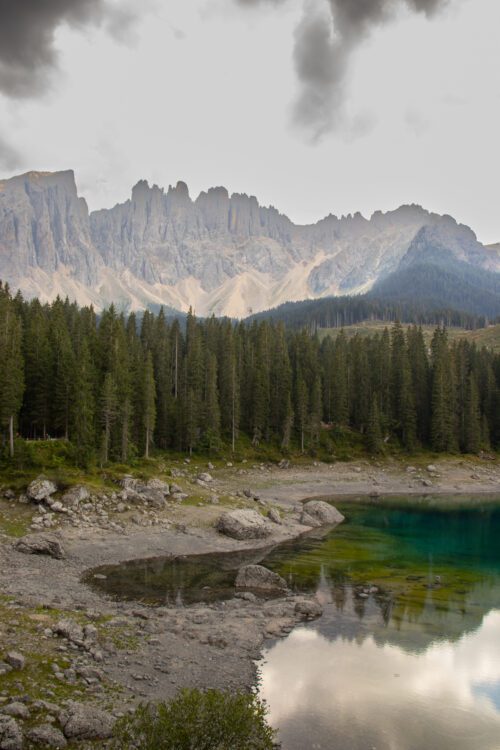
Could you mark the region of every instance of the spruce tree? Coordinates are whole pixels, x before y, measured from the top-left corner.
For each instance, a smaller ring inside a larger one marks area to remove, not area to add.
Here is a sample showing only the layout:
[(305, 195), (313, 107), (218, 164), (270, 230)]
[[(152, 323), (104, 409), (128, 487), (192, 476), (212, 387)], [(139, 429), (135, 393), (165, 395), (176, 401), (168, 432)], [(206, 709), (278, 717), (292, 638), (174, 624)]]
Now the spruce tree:
[(150, 448), (152, 444), (156, 419), (156, 393), (153, 364), (151, 352), (147, 352), (143, 370), (142, 403), (142, 409), (144, 432), (145, 447), (144, 454), (145, 458), (149, 458)]

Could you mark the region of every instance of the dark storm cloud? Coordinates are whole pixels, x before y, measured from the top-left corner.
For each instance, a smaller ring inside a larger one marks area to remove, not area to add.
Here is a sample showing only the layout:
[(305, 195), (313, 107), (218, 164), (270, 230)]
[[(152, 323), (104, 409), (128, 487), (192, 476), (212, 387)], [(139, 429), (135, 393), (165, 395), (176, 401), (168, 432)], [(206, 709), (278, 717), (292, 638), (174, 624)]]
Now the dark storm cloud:
[[(343, 107), (346, 95), (346, 86), (351, 56), (373, 28), (389, 21), (400, 8), (405, 6), (415, 12), (431, 16), (447, 4), (450, 0), (304, 0), (303, 15), (295, 31), (294, 64), (300, 86), (299, 92), (293, 108), (293, 117), (296, 124), (304, 129), (315, 141), (328, 131), (334, 130), (342, 124), (344, 116)], [(287, 0), (235, 0), (239, 6), (278, 5)]]
[(106, 0), (0, 0), (0, 91), (10, 97), (23, 97), (32, 96), (42, 92), (48, 85), (51, 71), (57, 66), (57, 52), (54, 47), (54, 37), (56, 29), (64, 23), (74, 27), (84, 26), (90, 23), (105, 25), (114, 36), (124, 36), (131, 20), (131, 14), (118, 6), (108, 4)]

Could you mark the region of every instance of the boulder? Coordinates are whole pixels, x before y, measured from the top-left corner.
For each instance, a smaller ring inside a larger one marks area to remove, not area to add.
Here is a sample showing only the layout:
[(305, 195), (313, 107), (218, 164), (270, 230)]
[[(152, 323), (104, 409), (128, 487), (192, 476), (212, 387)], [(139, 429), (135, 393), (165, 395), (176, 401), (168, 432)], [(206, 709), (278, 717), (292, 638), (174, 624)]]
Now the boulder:
[(23, 736), (20, 727), (14, 719), (5, 715), (0, 715), (0, 750), (22, 750), (23, 746)]
[(67, 747), (67, 743), (66, 739), (60, 730), (50, 724), (42, 724), (30, 730), (27, 735), (28, 740), (35, 745), (40, 745), (41, 747), (48, 748), (62, 749)]
[(81, 502), (84, 502), (90, 498), (90, 492), (85, 486), (81, 485), (76, 485), (69, 490), (63, 495), (62, 500), (63, 505), (68, 508), (74, 508), (78, 507)]
[(35, 533), (20, 538), (14, 545), (17, 551), (27, 554), (36, 554), (47, 555), (56, 559), (63, 559), (65, 556), (65, 552), (60, 542), (55, 536), (43, 533)]
[(333, 506), (323, 501), (319, 501), (311, 500), (303, 505), (303, 509), (301, 519), (301, 524), (315, 528), (327, 525), (335, 525), (340, 523), (344, 520), (344, 516)]
[(57, 491), (56, 485), (52, 482), (43, 477), (39, 477), (31, 482), (28, 487), (26, 493), (31, 500), (37, 502), (41, 502), (45, 500)]
[(153, 507), (157, 509), (163, 509), (166, 505), (166, 501), (164, 493), (162, 491), (148, 488), (145, 492), (141, 494), (145, 501)]
[(28, 708), (25, 704), (18, 701), (15, 701), (11, 703), (0, 708), (0, 713), (7, 715), (11, 717), (22, 719), (28, 719), (30, 715), (30, 712)]
[(170, 490), (169, 485), (165, 482), (157, 478), (154, 478), (147, 481), (147, 489), (161, 492), (164, 496), (168, 496), (170, 494)]
[(271, 534), (271, 530), (265, 519), (256, 511), (252, 510), (235, 510), (221, 515), (216, 523), (216, 527), (218, 531), (232, 538), (240, 540), (265, 538)]
[(59, 718), (64, 734), (67, 739), (83, 739), (87, 740), (104, 739), (111, 737), (114, 723), (114, 718), (108, 713), (94, 706), (71, 701), (60, 715)]
[(308, 619), (312, 619), (321, 616), (323, 611), (322, 607), (317, 601), (311, 600), (299, 600), (295, 605), (295, 613)]
[(83, 628), (76, 622), (70, 619), (63, 619), (58, 621), (53, 628), (54, 633), (67, 639), (77, 645), (83, 645), (85, 637)]
[(285, 580), (278, 574), (271, 571), (263, 566), (259, 565), (249, 564), (241, 567), (238, 572), (235, 584), (236, 588), (241, 588), (265, 591), (284, 591), (288, 588)]
[(25, 665), (25, 659), (24, 655), (20, 654), (19, 652), (11, 651), (6, 655), (5, 660), (13, 669), (22, 670)]

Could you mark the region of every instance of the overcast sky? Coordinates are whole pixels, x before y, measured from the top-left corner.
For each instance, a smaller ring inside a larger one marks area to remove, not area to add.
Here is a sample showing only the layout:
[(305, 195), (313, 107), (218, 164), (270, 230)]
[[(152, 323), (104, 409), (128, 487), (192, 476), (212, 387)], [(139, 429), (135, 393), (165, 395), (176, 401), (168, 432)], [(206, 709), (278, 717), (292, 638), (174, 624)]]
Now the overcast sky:
[(339, 215), (360, 210), (365, 215), (414, 201), (470, 225), (484, 243), (500, 241), (500, 83), (500, 0), (305, 0), (146, 0), (140, 4), (127, 0), (1, 0), (0, 5), (0, 174), (5, 177), (27, 170), (75, 169), (79, 190), (92, 209), (112, 205), (129, 197), (132, 185), (142, 178), (166, 187), (180, 179), (188, 183), (192, 197), (211, 186), (224, 185), (231, 191), (255, 194), (262, 204), (273, 204), (296, 222), (312, 222), (330, 213)]

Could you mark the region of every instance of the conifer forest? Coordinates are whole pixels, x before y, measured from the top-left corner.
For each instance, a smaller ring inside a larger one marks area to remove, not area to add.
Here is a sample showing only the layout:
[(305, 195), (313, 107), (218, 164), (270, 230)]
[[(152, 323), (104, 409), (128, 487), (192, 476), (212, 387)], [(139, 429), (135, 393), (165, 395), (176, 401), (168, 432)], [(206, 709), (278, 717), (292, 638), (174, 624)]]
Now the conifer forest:
[(333, 453), (336, 435), (351, 431), (361, 437), (369, 453), (379, 453), (388, 442), (410, 452), (421, 447), (436, 451), (476, 453), (483, 448), (500, 447), (500, 355), (460, 339), (450, 343), (445, 329), (437, 327), (429, 348), (418, 326), (404, 327), (399, 323), (372, 337), (338, 335), (320, 340), (308, 330), (288, 330), (283, 323), (264, 320), (235, 324), (227, 319), (198, 319), (190, 312), (185, 323), (167, 321), (163, 312), (123, 315), (111, 307), (100, 314), (59, 299), (48, 305), (11, 296), (7, 285), (0, 288), (0, 421), (4, 459), (14, 455), (18, 438), (65, 438), (71, 443), (77, 464), (123, 462), (159, 449), (214, 454), (224, 446), (233, 450), (242, 437), (256, 446), (270, 444), (285, 452), (293, 448), (313, 455), (321, 440), (331, 441)]

